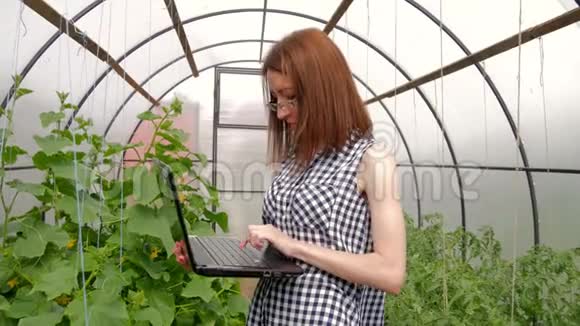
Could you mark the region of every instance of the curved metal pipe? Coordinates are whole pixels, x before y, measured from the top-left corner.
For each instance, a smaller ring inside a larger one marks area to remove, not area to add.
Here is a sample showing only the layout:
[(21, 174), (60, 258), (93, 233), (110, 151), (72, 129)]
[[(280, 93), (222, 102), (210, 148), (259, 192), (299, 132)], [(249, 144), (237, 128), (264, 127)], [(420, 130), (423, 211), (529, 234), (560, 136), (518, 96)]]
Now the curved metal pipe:
[[(50, 47), (64, 32), (58, 31), (52, 35), (44, 44), (34, 55), (28, 62), (25, 67), (19, 75), (24, 79), (43, 54), (47, 51)], [(79, 20), (95, 8), (106, 0), (96, 0), (83, 9), (69, 21), (74, 22)], [(5, 108), (8, 102), (12, 96), (15, 90), (15, 85), (13, 84), (9, 89), (2, 102), (1, 106)]]
[[(383, 101), (378, 101), (391, 120), (400, 135), (406, 151), (408, 155), (412, 170), (415, 184), (415, 188), (418, 195), (419, 188), (417, 175), (414, 160), (403, 132), (389, 110), (387, 108)], [(219, 63), (206, 67), (200, 71), (200, 75), (203, 72), (220, 65), (234, 63), (260, 63), (260, 60), (238, 60)], [(142, 86), (162, 71), (171, 65), (186, 57), (183, 55), (176, 59), (172, 60), (167, 64), (153, 73), (143, 82)], [(136, 92), (134, 90), (118, 109), (115, 115), (109, 123), (104, 135), (105, 137), (119, 113)], [(192, 77), (194, 75), (189, 75), (172, 86), (161, 95), (158, 99), (159, 102), (171, 91), (177, 87), (186, 80)], [(376, 92), (357, 75), (353, 73), (353, 78), (363, 85), (371, 94), (376, 95)], [(422, 227), (421, 206), (419, 195), (417, 196), (418, 227)], [(229, 41), (207, 46), (194, 51), (201, 51), (201, 49), (206, 49), (226, 44), (234, 43), (234, 41)], [(141, 119), (137, 124), (127, 142), (130, 143), (136, 132), (139, 128), (141, 124)], [(275, 41), (267, 40), (241, 40), (238, 42), (256, 42), (275, 43)], [(152, 105), (149, 109), (150, 111), (153, 107)]]
[[(220, 15), (245, 12), (263, 12), (283, 14), (302, 18), (318, 22), (322, 24), (327, 22), (319, 18), (304, 14), (284, 10), (272, 9), (253, 9), (241, 9), (221, 11), (194, 17), (183, 21), (183, 25), (188, 24), (197, 20)], [(412, 79), (408, 73), (390, 57), (380, 49), (357, 34), (340, 26), (336, 26), (335, 28), (351, 36), (369, 47), (378, 54), (385, 59), (392, 65), (408, 80)], [(458, 166), (456, 155), (447, 132), (444, 127), (433, 106), (420, 87), (416, 90), (431, 112), (439, 127), (442, 132), (454, 165)], [(454, 168), (457, 176), (459, 191), (462, 227), (465, 231), (466, 227), (465, 205), (463, 185), (463, 181), (458, 168)], [(129, 52), (135, 51), (138, 48), (154, 39), (160, 35), (172, 29), (172, 27), (168, 27), (156, 33), (150, 37), (144, 40), (130, 50)], [(79, 110), (74, 111), (69, 123), (82, 108), (79, 104)], [(109, 70), (100, 76), (101, 81)], [(129, 53), (123, 55), (119, 61), (125, 58)], [(85, 99), (88, 97), (88, 93), (82, 98)], [(92, 92), (95, 85), (88, 91)]]
[[(451, 38), (456, 45), (467, 55), (471, 55), (470, 51), (457, 35), (429, 11), (414, 0), (404, 0), (410, 5), (416, 9), (434, 23), (438, 27), (440, 26), (447, 36)], [(475, 66), (486, 82), (492, 91), (498, 102), (508, 122), (515, 140), (517, 140), (517, 127), (514, 122), (513, 118), (504, 100), (496, 86), (480, 63), (476, 63)], [(539, 223), (539, 214), (537, 206), (537, 201), (535, 191), (535, 186), (532, 173), (527, 170), (525, 171), (529, 188), (532, 208), (533, 227), (534, 237), (534, 244), (537, 245), (540, 243)], [(530, 168), (525, 148), (523, 142), (518, 142), (518, 147), (522, 160), (523, 165), (526, 169)]]

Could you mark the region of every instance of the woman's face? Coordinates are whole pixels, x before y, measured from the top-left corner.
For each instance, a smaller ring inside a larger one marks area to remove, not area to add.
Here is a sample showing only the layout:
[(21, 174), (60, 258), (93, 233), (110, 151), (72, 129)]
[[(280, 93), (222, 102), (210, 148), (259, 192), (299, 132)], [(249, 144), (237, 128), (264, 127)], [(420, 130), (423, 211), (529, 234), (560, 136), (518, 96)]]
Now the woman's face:
[(285, 121), (290, 129), (295, 129), (298, 119), (297, 97), (295, 85), (289, 77), (271, 69), (267, 69), (266, 77), (270, 90), (271, 102), (277, 103), (276, 115), (279, 120)]

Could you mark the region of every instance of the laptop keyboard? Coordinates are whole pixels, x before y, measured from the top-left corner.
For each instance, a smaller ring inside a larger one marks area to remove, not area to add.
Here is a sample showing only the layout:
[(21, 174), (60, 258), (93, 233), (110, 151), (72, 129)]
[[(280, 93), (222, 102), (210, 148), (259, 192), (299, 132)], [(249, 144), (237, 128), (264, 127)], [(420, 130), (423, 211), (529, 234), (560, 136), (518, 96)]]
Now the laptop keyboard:
[(263, 263), (259, 254), (254, 250), (247, 246), (243, 249), (239, 249), (239, 241), (230, 238), (214, 237), (198, 237), (198, 239), (212, 257), (218, 264), (226, 266), (264, 267), (269, 267), (264, 263)]

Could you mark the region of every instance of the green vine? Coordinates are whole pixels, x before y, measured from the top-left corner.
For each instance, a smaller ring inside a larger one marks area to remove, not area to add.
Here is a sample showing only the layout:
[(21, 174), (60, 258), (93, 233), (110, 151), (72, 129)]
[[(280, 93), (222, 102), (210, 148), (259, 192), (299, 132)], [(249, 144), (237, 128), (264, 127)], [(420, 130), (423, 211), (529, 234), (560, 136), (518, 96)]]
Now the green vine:
[[(407, 216), (407, 281), (399, 296), (387, 296), (385, 316), (390, 325), (511, 325), (512, 262), (502, 258), (501, 246), (490, 227), (484, 227), (476, 234), (458, 229), (454, 231), (445, 231), (442, 226), (443, 216), (437, 214), (424, 217), (424, 227), (419, 230)], [(527, 253), (517, 259), (514, 321), (514, 325), (531, 325), (535, 322), (539, 325), (579, 325), (580, 318), (580, 250), (556, 251), (546, 246), (539, 246), (530, 249)], [(448, 301), (442, 300), (442, 293), (446, 293)]]
[[(202, 277), (187, 271), (176, 262), (172, 249), (176, 240), (181, 239), (173, 202), (165, 194), (164, 183), (155, 167), (148, 167), (147, 161), (155, 158), (171, 166), (175, 174), (185, 181), (178, 187), (185, 204), (186, 218), (192, 234), (213, 232), (212, 225), (216, 223), (227, 232), (227, 214), (210, 210), (212, 206), (219, 203), (216, 190), (200, 174), (208, 160), (202, 154), (192, 153), (185, 145), (188, 135), (173, 126), (173, 121), (182, 113), (182, 103), (176, 100), (168, 107), (162, 107), (162, 117), (152, 112), (143, 112), (138, 117), (146, 123), (152, 123), (155, 127), (151, 142), (145, 149), (143, 144), (122, 145), (108, 142), (100, 135), (91, 132), (93, 122), (77, 115), (70, 130), (62, 129), (65, 118), (78, 108), (67, 101), (68, 93), (58, 92), (59, 104), (57, 110), (41, 113), (40, 120), (45, 136), (33, 136), (39, 150), (30, 155), (35, 169), (45, 175), (40, 183), (30, 183), (15, 179), (5, 182), (11, 176), (4, 171), (28, 153), (11, 142), (12, 112), (0, 110), (9, 120), (0, 168), (0, 199), (4, 216), (0, 257), (0, 325), (25, 325), (35, 323), (46, 325), (84, 325), (84, 315), (82, 272), (79, 268), (79, 245), (83, 246), (85, 265), (85, 286), (87, 290), (89, 325), (189, 325), (193, 324), (224, 325), (243, 325), (249, 301), (240, 294), (238, 282), (231, 279)], [(15, 216), (12, 211), (17, 200), (33, 197), (37, 202), (24, 215)], [(128, 167), (118, 163), (125, 151), (135, 151), (140, 159), (137, 165)], [(82, 239), (78, 239), (76, 200), (76, 181), (83, 212)], [(123, 223), (123, 247), (122, 270), (119, 263), (121, 223)], [(17, 99), (32, 92), (17, 85)], [(123, 180), (112, 177), (118, 169), (124, 169)], [(54, 216), (55, 225), (45, 224), (44, 216)], [(73, 164), (78, 166), (79, 179), (75, 179), (72, 170)], [(13, 189), (15, 194), (9, 198), (4, 185)], [(190, 186), (197, 180), (200, 187)], [(125, 213), (121, 222), (121, 207)], [(76, 150), (77, 161), (72, 157)], [(121, 198), (121, 184), (124, 190)]]

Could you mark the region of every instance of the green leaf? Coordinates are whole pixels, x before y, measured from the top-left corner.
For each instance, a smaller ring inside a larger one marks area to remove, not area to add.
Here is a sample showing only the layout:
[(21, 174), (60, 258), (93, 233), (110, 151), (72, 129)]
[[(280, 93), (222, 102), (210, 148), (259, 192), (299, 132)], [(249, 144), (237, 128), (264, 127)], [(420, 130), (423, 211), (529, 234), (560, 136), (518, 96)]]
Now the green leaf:
[(63, 312), (46, 312), (33, 317), (28, 317), (20, 320), (17, 326), (36, 326), (40, 325), (47, 326), (52, 326), (57, 325), (61, 321), (63, 316)]
[(167, 204), (158, 209), (157, 216), (166, 220), (167, 224), (170, 228), (174, 226), (178, 221), (176, 209), (175, 205), (171, 204)]
[[(74, 119), (76, 123), (77, 121), (77, 130), (83, 130), (87, 128), (87, 127), (91, 127), (93, 124), (93, 123), (92, 119), (85, 119), (82, 117), (78, 116)], [(76, 110), (79, 108), (73, 108)]]
[(40, 232), (41, 235), (45, 241), (50, 242), (54, 244), (60, 248), (65, 247), (70, 240), (68, 234), (64, 230), (57, 226), (46, 224), (42, 222), (37, 222), (37, 228)]
[(18, 88), (15, 94), (15, 100), (17, 100), (23, 96), (24, 96), (33, 92), (32, 90), (24, 88)]
[(148, 304), (145, 294), (143, 290), (141, 290), (137, 292), (130, 290), (129, 289), (127, 297), (129, 302), (137, 306), (147, 306)]
[(9, 318), (8, 318), (4, 312), (0, 311), (0, 325), (7, 326), (17, 326), (17, 320)]
[(17, 179), (15, 179), (11, 181), (6, 183), (8, 185), (12, 188), (17, 190), (20, 192), (24, 192), (29, 193), (35, 196), (40, 196), (44, 195), (45, 191), (49, 191), (51, 190), (45, 187), (45, 186), (41, 184), (27, 183), (22, 182)]
[(201, 221), (197, 221), (192, 225), (191, 230), (191, 234), (194, 235), (202, 236), (215, 235), (215, 233), (210, 224), (206, 222)]
[(150, 280), (145, 280), (137, 285), (144, 290), (146, 296), (149, 303), (150, 307), (159, 312), (161, 316), (163, 326), (168, 326), (172, 325), (175, 315), (175, 300), (174, 296), (170, 293), (153, 285), (153, 282)]
[(9, 309), (10, 305), (10, 304), (6, 298), (2, 295), (0, 295), (0, 311), (5, 311)]
[(83, 189), (87, 189), (91, 183), (94, 177), (93, 171), (83, 164), (78, 162), (76, 164), (76, 175), (75, 172), (75, 164), (72, 160), (68, 161), (55, 161), (49, 160), (48, 165), (52, 170), (56, 177), (64, 178), (71, 180), (78, 180), (79, 184)]
[(163, 263), (159, 261), (151, 261), (148, 256), (140, 252), (136, 253), (127, 256), (128, 260), (137, 266), (143, 268), (152, 279), (157, 280), (161, 279), (161, 278), (168, 273), (164, 272)]
[(162, 326), (163, 324), (162, 316), (161, 316), (160, 312), (150, 307), (148, 307), (137, 311), (134, 316), (134, 320), (137, 321), (148, 321), (154, 326)]
[(68, 234), (63, 230), (56, 226), (49, 225), (40, 221), (36, 221), (33, 223), (22, 222), (23, 232), (26, 238), (18, 238), (14, 245), (14, 255), (17, 257), (26, 257), (31, 258), (40, 256), (44, 253), (47, 243), (51, 242), (61, 248), (67, 244), (69, 240)]
[(135, 196), (135, 200), (139, 203), (144, 204), (148, 204), (159, 195), (160, 191), (156, 175), (150, 172), (143, 166), (139, 166), (134, 170), (133, 175), (133, 192)]
[(2, 155), (2, 159), (6, 166), (7, 165), (11, 165), (15, 163), (20, 155), (23, 155), (28, 153), (20, 147), (11, 145), (12, 146), (5, 146)]
[(62, 112), (57, 112), (51, 111), (49, 112), (44, 112), (40, 114), (40, 118), (42, 127), (45, 128), (54, 123), (58, 123), (59, 122), (65, 118), (65, 114)]
[(43, 294), (39, 293), (30, 294), (30, 295), (24, 293), (28, 292), (29, 288), (21, 288), (17, 294), (9, 309), (7, 310), (6, 315), (11, 318), (20, 319), (26, 317), (33, 316), (37, 316), (39, 313), (49, 311), (51, 305)]
[(59, 102), (62, 104), (64, 104), (69, 95), (69, 93), (64, 92), (60, 92), (58, 91), (56, 92), (59, 99)]
[(204, 301), (209, 303), (216, 293), (211, 286), (212, 281), (199, 276), (195, 276), (185, 287), (180, 295), (186, 298), (199, 297)]
[(194, 155), (200, 162), (202, 167), (203, 167), (207, 166), (208, 160), (206, 155), (202, 153), (194, 153)]
[[(89, 325), (94, 326), (123, 326), (128, 325), (129, 317), (127, 311), (125, 302), (121, 300), (118, 296), (113, 296), (101, 290), (95, 290), (89, 294), (88, 303), (88, 307)], [(65, 310), (65, 314), (69, 317), (72, 326), (85, 326), (84, 316), (83, 298), (82, 295), (77, 297), (69, 304)]]
[(228, 232), (228, 217), (226, 213), (225, 212), (215, 213), (209, 210), (205, 209), (204, 214), (208, 219), (212, 221), (217, 222), (220, 227), (224, 232)]
[(173, 111), (175, 115), (180, 115), (182, 112), (182, 104), (184, 103), (177, 98), (176, 97), (172, 103), (171, 103), (170, 107), (172, 111)]
[(62, 108), (65, 109), (69, 109), (75, 111), (79, 109), (77, 105), (74, 105), (70, 103), (65, 103), (67, 104), (63, 104)]
[(187, 136), (183, 131), (179, 130), (170, 130), (172, 131), (162, 132), (158, 132), (158, 135), (166, 140), (171, 144), (175, 147), (168, 148), (170, 149), (168, 150), (175, 151), (188, 151), (188, 149), (184, 144), (188, 137)]
[(169, 256), (174, 246), (174, 241), (172, 237), (169, 223), (166, 218), (159, 217), (154, 210), (146, 206), (141, 205), (137, 205), (127, 210), (127, 215), (130, 217), (127, 226), (128, 231), (142, 235), (147, 235), (159, 238), (163, 243), (163, 244)]
[[(110, 212), (108, 207), (90, 196), (86, 195), (84, 196), (80, 196), (81, 211), (84, 223), (89, 223), (98, 220), (99, 216), (99, 212), (105, 219), (110, 218)], [(77, 199), (69, 196), (64, 196), (57, 199), (56, 202), (56, 208), (63, 211), (72, 217), (72, 221), (76, 223), (78, 218), (77, 213)]]
[(249, 306), (249, 301), (244, 297), (238, 294), (234, 294), (228, 298), (228, 301), (227, 306), (230, 312), (230, 314), (235, 315), (239, 313), (245, 314), (248, 312)]
[(206, 206), (205, 199), (201, 196), (197, 194), (191, 194), (188, 199), (192, 207), (197, 208), (195, 209), (203, 210), (205, 207)]
[(107, 157), (121, 152), (125, 149), (124, 148), (121, 144), (115, 143), (111, 143), (113, 144), (109, 144), (109, 146), (105, 152), (104, 151), (104, 156)]
[(56, 265), (53, 270), (43, 274), (33, 288), (31, 293), (38, 292), (44, 292), (46, 295), (48, 300), (52, 300), (62, 294), (69, 294), (72, 290), (76, 283), (76, 274), (77, 274), (75, 266), (65, 263)]
[(107, 264), (104, 268), (103, 273), (95, 280), (94, 287), (112, 295), (115, 296), (119, 295), (124, 286), (128, 286), (132, 281), (128, 278), (128, 274), (124, 274), (120, 272), (117, 264)]
[(29, 257), (27, 258), (37, 257), (41, 256), (44, 252), (46, 248), (47, 242), (42, 238), (38, 232), (29, 232), (26, 238), (19, 238), (15, 241), (14, 246), (14, 250), (13, 252), (16, 257)]
[(37, 144), (46, 154), (51, 155), (69, 146), (72, 146), (73, 144), (69, 139), (62, 137), (54, 135), (50, 135), (42, 137), (35, 135), (33, 137)]
[(143, 120), (147, 120), (151, 121), (159, 119), (163, 118), (162, 117), (150, 111), (146, 111), (141, 113), (137, 116), (138, 119)]
[(160, 129), (163, 130), (168, 130), (173, 124), (173, 120), (168, 120), (164, 121), (160, 126)]

